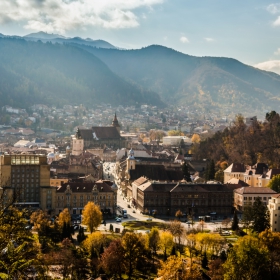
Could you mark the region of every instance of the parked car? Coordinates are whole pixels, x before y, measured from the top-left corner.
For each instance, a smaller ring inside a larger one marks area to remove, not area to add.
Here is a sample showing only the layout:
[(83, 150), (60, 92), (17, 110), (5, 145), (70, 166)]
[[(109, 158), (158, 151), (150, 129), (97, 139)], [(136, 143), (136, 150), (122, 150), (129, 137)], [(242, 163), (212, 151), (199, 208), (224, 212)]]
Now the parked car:
[(117, 222), (121, 222), (122, 221), (121, 218), (117, 218), (116, 221)]
[(148, 218), (148, 219), (145, 220), (147, 221), (152, 221), (152, 218)]

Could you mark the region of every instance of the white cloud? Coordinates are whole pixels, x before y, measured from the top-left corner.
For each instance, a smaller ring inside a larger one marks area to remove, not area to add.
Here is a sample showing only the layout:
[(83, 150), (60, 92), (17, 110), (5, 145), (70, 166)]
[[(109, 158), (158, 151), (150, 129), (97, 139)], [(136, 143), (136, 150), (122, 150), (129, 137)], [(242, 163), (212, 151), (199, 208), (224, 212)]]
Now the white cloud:
[(150, 11), (153, 5), (159, 4), (166, 0), (0, 0), (0, 24), (12, 22), (18, 22), (28, 29), (39, 31), (64, 33), (69, 30), (82, 29), (94, 26), (112, 29), (130, 28), (137, 27), (139, 23), (135, 10), (139, 8), (146, 8)]
[(280, 48), (279, 48), (273, 53), (276, 55), (280, 55)]
[(189, 43), (189, 41), (187, 37), (183, 36), (181, 36), (180, 39), (181, 42), (184, 43)]
[(280, 4), (278, 3), (273, 3), (275, 4), (271, 4), (267, 6), (267, 11), (271, 13), (271, 14), (275, 14), (280, 13)]
[(277, 18), (273, 23), (274, 26), (279, 26), (280, 24), (280, 16), (277, 17)]
[(253, 66), (255, 67), (263, 70), (275, 72), (275, 73), (280, 74), (280, 60), (270, 60), (272, 61), (267, 61), (260, 63), (259, 63)]
[(212, 38), (206, 37), (208, 38), (203, 38), (206, 40), (204, 41), (211, 42), (216, 41)]

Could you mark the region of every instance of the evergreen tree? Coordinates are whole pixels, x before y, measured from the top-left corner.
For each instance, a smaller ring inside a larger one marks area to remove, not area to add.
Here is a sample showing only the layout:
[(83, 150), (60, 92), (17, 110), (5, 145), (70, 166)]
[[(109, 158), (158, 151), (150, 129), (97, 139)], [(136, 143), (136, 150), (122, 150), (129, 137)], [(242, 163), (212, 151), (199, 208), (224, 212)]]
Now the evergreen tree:
[(171, 251), (170, 256), (176, 256), (176, 250), (175, 246), (173, 246)]
[(237, 216), (237, 212), (235, 209), (234, 214), (234, 215), (231, 227), (233, 231), (235, 231), (239, 229), (239, 225), (238, 224), (239, 220)]
[(269, 213), (267, 208), (262, 202), (258, 196), (253, 204), (252, 210), (253, 212), (253, 231), (259, 233), (265, 230), (270, 228), (270, 222)]
[(207, 257), (206, 252), (204, 252), (201, 262), (202, 268), (207, 269), (208, 265), (208, 261)]
[(188, 164), (187, 164), (185, 160), (184, 163), (182, 165), (182, 170), (184, 178), (187, 182), (191, 182), (192, 181), (190, 175)]
[(207, 180), (214, 180), (215, 178), (215, 167), (214, 160), (212, 159), (209, 166), (208, 171), (207, 178), (208, 176)]
[(77, 239), (79, 243), (80, 243), (86, 239), (86, 237), (84, 233), (84, 228), (82, 227), (79, 228), (79, 234), (78, 232)]

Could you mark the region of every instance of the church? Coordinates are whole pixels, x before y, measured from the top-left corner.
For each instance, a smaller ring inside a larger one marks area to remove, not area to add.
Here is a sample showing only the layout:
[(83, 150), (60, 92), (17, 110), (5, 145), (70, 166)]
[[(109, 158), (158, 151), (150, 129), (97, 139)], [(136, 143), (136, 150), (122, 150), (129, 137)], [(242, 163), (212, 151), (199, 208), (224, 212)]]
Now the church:
[(125, 138), (121, 137), (120, 132), (120, 126), (116, 115), (116, 113), (112, 122), (111, 126), (99, 126), (91, 127), (90, 129), (78, 128), (75, 137), (72, 138), (72, 155), (79, 155), (84, 149), (97, 148), (103, 148), (107, 147), (115, 149), (118, 149), (126, 147), (126, 142)]

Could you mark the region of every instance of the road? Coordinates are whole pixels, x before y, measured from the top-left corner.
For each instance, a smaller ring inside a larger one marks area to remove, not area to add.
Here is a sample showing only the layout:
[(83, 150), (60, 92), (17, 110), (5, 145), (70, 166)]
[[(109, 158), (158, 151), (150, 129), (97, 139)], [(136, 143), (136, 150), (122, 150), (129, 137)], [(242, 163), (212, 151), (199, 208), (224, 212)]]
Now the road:
[[(122, 222), (126, 221), (141, 220), (145, 220), (149, 217), (141, 214), (140, 211), (135, 209), (131, 207), (131, 208), (128, 207), (129, 203), (126, 199), (122, 194), (120, 189), (119, 188), (117, 195), (117, 204), (121, 209), (125, 209), (127, 210), (128, 218), (124, 218), (123, 217)], [(202, 226), (204, 230), (217, 231), (222, 227), (222, 221), (209, 222), (205, 222), (203, 226), (198, 222), (199, 221), (195, 221), (194, 228), (199, 228), (201, 231)], [(103, 169), (104, 179), (108, 179), (109, 180), (114, 181), (115, 175), (115, 163), (113, 162), (105, 162), (103, 165)], [(111, 224), (112, 224), (114, 228), (120, 228), (121, 232), (123, 229), (123, 225), (122, 227), (121, 222), (116, 222), (114, 219), (106, 221), (106, 226), (102, 225), (98, 228), (101, 230), (109, 230), (110, 223)], [(171, 217), (168, 219), (153, 218), (153, 221), (163, 222), (167, 222), (173, 218)], [(192, 229), (192, 225), (187, 224), (183, 222), (182, 223), (182, 224), (185, 228), (188, 232), (188, 230)], [(132, 212), (135, 211), (135, 213)]]

